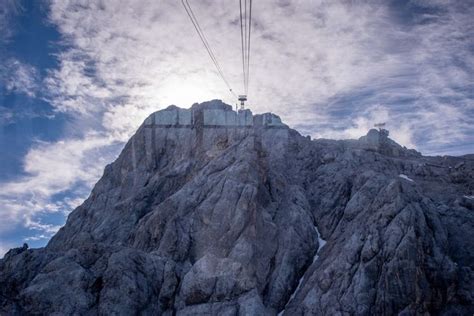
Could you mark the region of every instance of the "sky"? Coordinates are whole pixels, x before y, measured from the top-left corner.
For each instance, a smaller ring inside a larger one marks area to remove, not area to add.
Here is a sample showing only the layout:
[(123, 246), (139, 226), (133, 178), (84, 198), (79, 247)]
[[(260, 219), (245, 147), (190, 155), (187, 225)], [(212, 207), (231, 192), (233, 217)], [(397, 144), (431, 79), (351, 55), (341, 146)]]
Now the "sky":
[[(125, 143), (148, 115), (171, 104), (189, 108), (193, 103), (216, 99), (235, 104), (226, 86), (219, 77), (179, 0), (106, 1), (38, 0), (0, 0), (0, 258), (9, 248), (21, 246), (25, 241), (32, 247), (43, 247), (64, 222), (71, 211), (83, 202), (101, 175), (105, 166), (117, 157)], [(400, 144), (428, 155), (464, 155), (474, 151), (474, 0), (385, 0), (320, 1), (310, 0), (253, 0), (248, 107), (255, 113), (274, 112), (288, 125), (313, 138), (355, 139), (365, 134), (375, 123), (386, 122), (392, 138)], [(188, 0), (234, 92), (241, 93), (243, 89), (239, 10), (238, 0)]]

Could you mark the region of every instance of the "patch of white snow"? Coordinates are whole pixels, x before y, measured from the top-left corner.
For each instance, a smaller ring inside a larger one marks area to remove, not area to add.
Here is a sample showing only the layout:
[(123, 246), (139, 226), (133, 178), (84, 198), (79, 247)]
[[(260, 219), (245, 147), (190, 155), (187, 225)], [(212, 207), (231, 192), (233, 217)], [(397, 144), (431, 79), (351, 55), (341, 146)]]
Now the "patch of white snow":
[(321, 249), (325, 246), (326, 242), (326, 241), (322, 239), (320, 234), (316, 226), (314, 226), (315, 230), (317, 234), (318, 240), (318, 249), (316, 253), (314, 258), (313, 259), (313, 264), (319, 257), (319, 253)]
[(414, 182), (414, 180), (413, 180), (406, 175), (404, 174), (400, 174), (399, 177), (409, 181), (412, 182)]
[[(311, 265), (310, 266), (319, 258), (319, 253), (326, 243), (326, 241), (322, 239), (320, 234), (316, 226), (314, 226), (314, 228), (316, 232), (318, 240), (318, 248), (316, 252)], [(300, 279), (296, 288), (290, 297), (287, 303), (284, 308), (277, 316), (282, 316), (290, 302), (294, 299), (295, 296), (302, 284), (304, 279), (305, 274), (303, 274), (303, 275)]]

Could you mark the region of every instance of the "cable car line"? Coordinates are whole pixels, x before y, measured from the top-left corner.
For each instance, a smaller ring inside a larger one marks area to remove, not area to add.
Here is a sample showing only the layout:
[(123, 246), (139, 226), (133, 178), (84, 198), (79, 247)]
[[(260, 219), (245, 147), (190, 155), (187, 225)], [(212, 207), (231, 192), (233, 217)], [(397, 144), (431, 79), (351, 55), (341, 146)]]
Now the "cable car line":
[[(245, 64), (244, 66), (247, 70), (246, 66), (247, 62), (247, 45), (248, 41), (247, 28), (247, 0), (245, 0), (244, 9), (244, 32), (245, 38), (244, 42), (245, 46), (244, 45), (245, 57)], [(247, 95), (247, 72), (245, 72), (244, 83), (244, 87), (245, 95)]]
[(201, 28), (195, 15), (188, 1), (189, 0), (181, 0), (182, 4), (185, 9), (199, 36), (217, 70), (219, 75), (226, 85), (233, 97), (237, 98), (236, 94), (233, 91), (231, 87), (226, 79), (220, 66), (210, 46), (204, 33)]
[(252, 0), (250, 0), (249, 5), (249, 28), (248, 35), (247, 54), (247, 79), (246, 81), (247, 85), (245, 90), (246, 96), (248, 93), (249, 78), (250, 62), (250, 43), (251, 31), (252, 13)]
[(236, 97), (236, 96), (225, 77), (221, 67), (217, 60), (211, 47), (204, 33), (201, 28), (195, 15), (188, 1), (189, 0), (182, 0), (182, 3), (186, 10), (194, 26), (204, 45), (207, 51), (217, 70), (219, 75), (226, 85), (233, 96)]
[(247, 47), (248, 43), (247, 26), (247, 0), (245, 0), (245, 12), (244, 17), (245, 25), (244, 23), (245, 44), (244, 48), (245, 54), (245, 76), (244, 81), (245, 89), (244, 87), (245, 95), (247, 95)]
[(239, 0), (240, 17), (241, 31), (242, 59), (243, 69), (243, 76), (245, 97), (248, 93), (249, 78), (250, 62), (250, 39), (251, 29), (252, 7), (252, 0), (249, 0), (249, 3), (247, 5), (247, 0), (244, 0), (244, 4), (242, 6), (242, 0)]
[(250, 64), (250, 47), (252, 15), (252, 0), (245, 0), (244, 5), (242, 5), (242, 0), (239, 0), (241, 36), (242, 67), (243, 75), (243, 89), (244, 95), (237, 96), (232, 89), (224, 74), (222, 69), (202, 29), (199, 24), (198, 20), (193, 11), (191, 6), (187, 0), (181, 0), (182, 4), (185, 9), (187, 14), (190, 19), (204, 46), (216, 68), (219, 76), (223, 80), (233, 97), (237, 98), (241, 103), (241, 109), (244, 109), (244, 103), (247, 99), (249, 82)]
[(245, 92), (246, 70), (246, 61), (245, 63), (246, 58), (245, 55), (246, 53), (244, 49), (245, 46), (244, 41), (244, 32), (243, 25), (242, 6), (242, 0), (239, 0), (240, 17), (241, 37), (241, 44), (242, 58), (242, 62), (243, 78), (244, 82), (243, 87)]

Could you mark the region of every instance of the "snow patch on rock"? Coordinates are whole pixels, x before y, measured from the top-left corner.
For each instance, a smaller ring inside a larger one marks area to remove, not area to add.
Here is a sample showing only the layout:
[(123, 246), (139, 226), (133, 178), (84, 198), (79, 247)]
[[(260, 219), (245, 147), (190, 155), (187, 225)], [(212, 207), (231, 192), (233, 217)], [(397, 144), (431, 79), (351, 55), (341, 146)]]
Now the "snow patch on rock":
[[(321, 234), (319, 232), (317, 228), (317, 226), (314, 226), (315, 231), (317, 235), (318, 241), (318, 248), (313, 258), (312, 264), (310, 266), (316, 262), (319, 258), (319, 254), (321, 249), (325, 246), (326, 242), (325, 240), (321, 238)], [(299, 290), (304, 280), (306, 273), (304, 273), (300, 279), (297, 286), (294, 291), (291, 295), (290, 298), (285, 306), (285, 308), (277, 315), (279, 316), (283, 315), (284, 311), (285, 313), (286, 308), (289, 304), (294, 298), (296, 294)]]
[(414, 180), (410, 178), (406, 175), (404, 174), (400, 174), (399, 177), (409, 181), (412, 182), (414, 182)]

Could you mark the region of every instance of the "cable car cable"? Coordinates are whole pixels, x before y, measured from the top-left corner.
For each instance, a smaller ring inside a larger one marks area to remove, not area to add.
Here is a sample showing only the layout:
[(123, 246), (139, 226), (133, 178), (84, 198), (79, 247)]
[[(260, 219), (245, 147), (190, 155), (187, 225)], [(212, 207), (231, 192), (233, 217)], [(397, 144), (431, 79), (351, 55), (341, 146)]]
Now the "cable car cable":
[(249, 24), (248, 29), (249, 27), (248, 35), (247, 54), (247, 70), (246, 75), (247, 73), (246, 88), (246, 94), (248, 94), (249, 77), (250, 63), (250, 42), (251, 32), (252, 12), (252, 0), (249, 0)]
[[(244, 45), (245, 59), (245, 64), (244, 66), (247, 70), (247, 45), (248, 41), (247, 26), (247, 0), (245, 0), (244, 9), (244, 32), (245, 38), (244, 42), (245, 46)], [(247, 72), (245, 72), (244, 83), (245, 88), (244, 89), (246, 96), (247, 94)]]
[[(246, 0), (242, 6), (242, 0), (239, 0), (240, 19), (241, 29), (241, 35), (242, 55), (243, 77), (244, 92), (246, 96), (248, 93), (249, 78), (250, 66), (250, 49), (251, 29), (252, 7), (252, 0), (247, 4), (247, 0)], [(248, 14), (248, 20), (247, 17), (247, 12)]]
[(237, 97), (236, 96), (225, 77), (221, 68), (207, 39), (199, 24), (199, 23), (188, 1), (186, 0), (185, 0), (188, 7), (186, 7), (184, 0), (182, 0), (182, 3), (195, 28), (203, 43), (207, 51), (217, 70), (219, 75), (224, 82), (228, 88), (233, 97)]
[[(185, 5), (186, 12), (187, 10), (188, 15), (193, 23), (197, 32), (201, 39), (209, 55), (215, 66), (218, 71), (219, 75), (226, 85), (231, 93), (234, 97), (236, 96), (225, 77), (221, 68), (207, 39), (207, 38), (202, 30), (196, 17), (188, 1), (186, 0), (185, 1), (189, 8), (189, 13)], [(184, 1), (182, 0), (183, 5), (184, 5)]]
[(240, 17), (241, 35), (241, 46), (242, 56), (243, 84), (244, 91), (245, 91), (246, 69), (246, 62), (245, 64), (246, 56), (245, 58), (246, 53), (244, 49), (245, 46), (244, 41), (244, 31), (243, 24), (242, 5), (242, 0), (239, 0)]
[(193, 24), (195, 29), (204, 45), (209, 55), (217, 70), (219, 75), (224, 82), (228, 88), (233, 97), (237, 98), (236, 94), (233, 91), (225, 77), (221, 68), (204, 33), (201, 28), (195, 15), (188, 1), (189, 0), (181, 0), (182, 4), (186, 11), (188, 16)]

